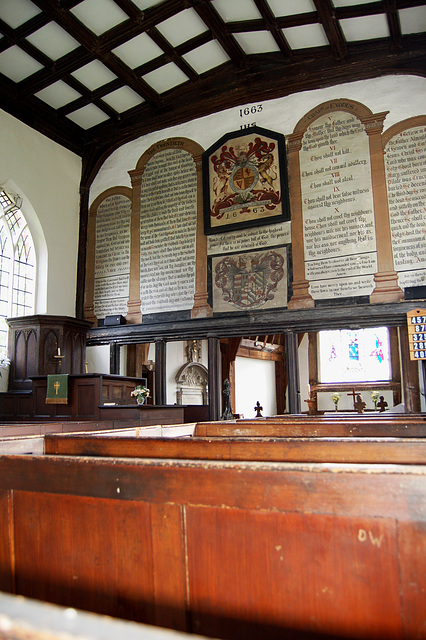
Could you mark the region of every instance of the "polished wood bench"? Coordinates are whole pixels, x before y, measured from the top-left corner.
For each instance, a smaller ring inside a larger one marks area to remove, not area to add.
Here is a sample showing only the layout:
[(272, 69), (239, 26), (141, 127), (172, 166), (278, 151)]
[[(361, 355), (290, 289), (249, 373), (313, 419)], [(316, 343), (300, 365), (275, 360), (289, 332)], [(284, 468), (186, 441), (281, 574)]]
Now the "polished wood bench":
[(50, 456), (0, 456), (0, 590), (108, 615), (214, 637), (242, 640), (353, 638), (397, 640), (424, 637), (426, 578), (425, 532), (426, 528), (426, 467), (418, 465), (337, 464), (193, 460), (68, 457)]
[(195, 429), (194, 436), (203, 437), (237, 437), (237, 436), (270, 438), (281, 437), (386, 437), (409, 438), (421, 438), (426, 437), (426, 424), (423, 420), (415, 421), (388, 422), (366, 420), (362, 417), (357, 420), (323, 420), (319, 418), (314, 420), (265, 419), (207, 422), (198, 422)]
[(124, 432), (118, 437), (113, 434), (93, 435), (89, 434), (67, 435), (46, 435), (44, 449), (46, 455), (59, 455), (146, 458), (159, 458), (209, 460), (300, 462), (343, 462), (381, 464), (426, 464), (426, 440), (419, 439), (377, 438), (287, 438), (277, 439), (215, 438), (211, 439), (193, 438), (141, 438), (131, 433)]

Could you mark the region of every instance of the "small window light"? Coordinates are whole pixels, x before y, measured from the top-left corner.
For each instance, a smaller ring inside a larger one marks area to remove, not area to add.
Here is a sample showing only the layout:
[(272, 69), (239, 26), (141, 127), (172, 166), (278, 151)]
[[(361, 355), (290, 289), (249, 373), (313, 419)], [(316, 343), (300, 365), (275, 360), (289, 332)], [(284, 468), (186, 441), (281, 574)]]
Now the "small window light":
[(20, 210), (23, 201), (20, 195), (13, 194), (6, 192), (2, 187), (0, 190), (0, 205), (2, 206), (4, 213), (12, 213), (16, 211)]

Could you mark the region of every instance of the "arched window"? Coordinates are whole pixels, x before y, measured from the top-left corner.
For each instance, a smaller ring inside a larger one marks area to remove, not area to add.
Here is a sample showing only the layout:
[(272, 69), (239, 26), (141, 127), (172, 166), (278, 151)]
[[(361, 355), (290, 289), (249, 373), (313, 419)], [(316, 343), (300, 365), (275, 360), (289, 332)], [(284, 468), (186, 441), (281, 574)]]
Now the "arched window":
[(35, 277), (35, 255), (34, 244), (26, 221), (20, 209), (23, 200), (18, 196), (14, 196), (1, 189), (0, 194), (0, 352), (6, 352), (8, 329), (6, 318), (32, 314), (34, 309)]

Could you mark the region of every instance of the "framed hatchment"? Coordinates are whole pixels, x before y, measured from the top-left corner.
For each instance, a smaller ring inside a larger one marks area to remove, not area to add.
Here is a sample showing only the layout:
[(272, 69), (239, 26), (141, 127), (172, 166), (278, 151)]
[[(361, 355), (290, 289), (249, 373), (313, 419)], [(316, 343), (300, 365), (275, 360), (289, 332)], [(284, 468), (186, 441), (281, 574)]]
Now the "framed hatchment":
[(257, 309), (268, 309), (284, 307), (287, 305), (287, 297), (288, 253), (286, 246), (269, 249), (210, 257), (211, 284), (213, 307), (214, 312), (218, 313), (237, 311), (250, 312)]
[(205, 231), (206, 235), (278, 222), (290, 219), (287, 179), (286, 160), (284, 135), (257, 127), (252, 127), (248, 130), (238, 131), (225, 135), (203, 154), (203, 171)]

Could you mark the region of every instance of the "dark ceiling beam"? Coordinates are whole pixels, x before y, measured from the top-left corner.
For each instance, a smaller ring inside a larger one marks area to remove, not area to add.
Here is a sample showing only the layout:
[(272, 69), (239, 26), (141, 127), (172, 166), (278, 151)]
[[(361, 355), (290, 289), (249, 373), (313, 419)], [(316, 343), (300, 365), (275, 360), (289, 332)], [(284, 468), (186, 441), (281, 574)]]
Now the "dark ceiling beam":
[(157, 106), (161, 104), (161, 100), (155, 91), (139, 78), (116, 56), (107, 50), (100, 57), (99, 52), (99, 39), (88, 29), (77, 20), (70, 12), (63, 9), (59, 3), (55, 3), (50, 0), (34, 0), (34, 3), (48, 15), (53, 20), (75, 39), (95, 57), (100, 60), (116, 75), (122, 79), (123, 83), (127, 84), (141, 97), (145, 100), (150, 101)]
[(290, 58), (292, 54), (292, 51), (282, 32), (282, 30), (277, 27), (275, 17), (268, 4), (263, 0), (254, 0), (257, 7), (264, 21), (264, 23), (272, 35), (281, 52), (285, 58)]
[(53, 66), (42, 69), (32, 75), (28, 78), (23, 80), (17, 85), (19, 93), (22, 99), (43, 89), (88, 63), (96, 58), (83, 47), (79, 48), (67, 54), (57, 61)]
[(39, 13), (31, 19), (15, 29), (13, 29), (2, 20), (0, 20), (0, 30), (5, 36), (4, 40), (0, 40), (0, 53), (9, 47), (11, 42), (15, 43), (30, 35), (45, 25), (49, 22), (49, 18), (42, 13)]
[(151, 112), (148, 106), (135, 109), (128, 118), (123, 118), (116, 128), (108, 122), (94, 127), (92, 132), (92, 162), (88, 162), (83, 177), (85, 186), (89, 186), (103, 162), (114, 150), (123, 144), (146, 134), (189, 121), (228, 108), (252, 101), (274, 99), (295, 93), (331, 86), (346, 82), (349, 76), (353, 81), (401, 73), (410, 73), (426, 77), (426, 49), (423, 40), (418, 40), (416, 51), (402, 52), (389, 52), (388, 44), (380, 43), (373, 48), (369, 46), (367, 50), (361, 45), (354, 46), (349, 52), (346, 60), (337, 62), (333, 56), (316, 55), (308, 62), (310, 71), (307, 75), (304, 62), (292, 63), (284, 77), (282, 64), (260, 65), (247, 71), (246, 81), (242, 84), (230, 66), (225, 65), (222, 73), (209, 82), (200, 82), (195, 96), (181, 89), (179, 95), (174, 91), (175, 98), (173, 108), (165, 108), (157, 112)]
[(397, 8), (397, 4), (395, 0), (384, 0), (385, 7), (387, 20), (392, 43), (393, 47), (399, 49), (401, 46), (401, 41), (402, 37), (399, 16)]
[(0, 32), (4, 34), (4, 38), (7, 42), (7, 45), (4, 50), (12, 46), (16, 45), (35, 60), (45, 67), (49, 67), (50, 72), (53, 68), (54, 64), (50, 58), (34, 46), (26, 39), (17, 37), (15, 30), (10, 27), (0, 19)]
[(169, 60), (178, 66), (183, 73), (193, 82), (197, 82), (198, 76), (186, 61), (178, 55), (176, 51), (155, 27), (147, 32), (149, 36), (164, 52)]
[(3, 76), (1, 78), (1, 108), (30, 127), (38, 131), (55, 142), (79, 156), (83, 156), (86, 141), (85, 138), (86, 134), (79, 126), (69, 120), (65, 120), (58, 117), (54, 109), (35, 97), (31, 97), (26, 100), (22, 100), (17, 97), (15, 84)]
[(329, 42), (334, 55), (338, 60), (344, 58), (346, 54), (346, 41), (340, 25), (336, 18), (335, 10), (331, 0), (313, 0), (317, 10), (320, 23), (322, 26)]
[(227, 24), (222, 19), (212, 4), (208, 3), (199, 3), (198, 0), (188, 0), (211, 32), (213, 36), (220, 44), (228, 56), (235, 67), (242, 70), (247, 64), (247, 56), (239, 45), (229, 32)]
[[(118, 24), (107, 32), (99, 36), (99, 44), (98, 51), (100, 54), (104, 51), (112, 51), (117, 47), (127, 42), (138, 35), (155, 27), (162, 22), (171, 17), (176, 13), (186, 8), (184, 0), (168, 0), (168, 2), (163, 2), (142, 12), (136, 8), (137, 13), (130, 19)], [(129, 0), (126, 0), (126, 5), (130, 3)]]

